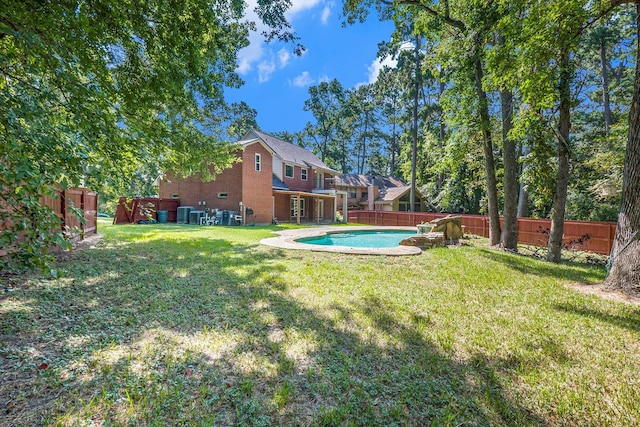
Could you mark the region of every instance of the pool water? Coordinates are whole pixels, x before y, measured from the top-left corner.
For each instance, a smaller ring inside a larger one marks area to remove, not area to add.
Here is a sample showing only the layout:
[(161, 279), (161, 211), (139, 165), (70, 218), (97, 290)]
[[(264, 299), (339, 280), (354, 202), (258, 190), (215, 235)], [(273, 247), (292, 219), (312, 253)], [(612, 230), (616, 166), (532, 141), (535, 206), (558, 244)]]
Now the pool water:
[(363, 248), (386, 248), (398, 246), (401, 241), (406, 238), (416, 236), (416, 231), (355, 231), (351, 232), (346, 232), (332, 233), (321, 236), (300, 238), (296, 242), (308, 244), (330, 246), (341, 246)]

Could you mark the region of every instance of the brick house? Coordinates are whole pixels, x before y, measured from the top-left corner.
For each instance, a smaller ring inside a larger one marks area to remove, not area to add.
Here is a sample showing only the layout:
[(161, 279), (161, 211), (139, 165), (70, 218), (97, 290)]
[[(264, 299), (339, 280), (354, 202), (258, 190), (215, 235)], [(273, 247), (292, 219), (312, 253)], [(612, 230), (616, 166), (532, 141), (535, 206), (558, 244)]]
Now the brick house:
[[(410, 192), (411, 186), (399, 178), (392, 177), (370, 176), (358, 174), (344, 174), (335, 177), (332, 181), (332, 188), (336, 189), (339, 194), (346, 194), (346, 203), (349, 209), (356, 210), (366, 209), (370, 210), (389, 211), (410, 211)], [(419, 212), (423, 211), (423, 197), (416, 188), (415, 212)], [(345, 201), (339, 199), (338, 204)]]
[[(212, 181), (204, 182), (198, 174), (185, 178), (178, 178), (169, 171), (159, 184), (159, 198), (179, 198), (182, 206), (238, 211), (243, 216), (243, 223), (270, 224), (274, 218), (281, 222), (334, 222), (336, 217), (336, 190), (327, 188), (326, 183), (337, 173), (327, 166), (310, 151), (257, 130), (250, 130), (237, 144), (237, 155), (241, 159), (230, 168), (225, 170)], [(246, 214), (249, 208), (254, 214)]]

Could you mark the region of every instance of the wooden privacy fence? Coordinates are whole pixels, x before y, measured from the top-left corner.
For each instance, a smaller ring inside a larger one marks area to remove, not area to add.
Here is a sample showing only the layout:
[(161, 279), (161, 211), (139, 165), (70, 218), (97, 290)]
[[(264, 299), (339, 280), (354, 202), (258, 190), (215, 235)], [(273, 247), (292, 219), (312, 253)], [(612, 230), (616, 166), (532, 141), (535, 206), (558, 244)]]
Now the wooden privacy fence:
[[(98, 199), (97, 193), (85, 188), (69, 188), (66, 190), (56, 190), (57, 197), (45, 197), (41, 198), (41, 203), (53, 209), (56, 214), (60, 219), (62, 229), (66, 229), (71, 233), (73, 237), (82, 239), (86, 236), (97, 233), (97, 221)], [(84, 220), (84, 224), (78, 219), (74, 212), (70, 209), (72, 206), (83, 211)]]
[[(615, 222), (565, 221), (564, 228), (563, 242), (567, 248), (587, 251), (606, 255), (610, 253), (615, 233), (616, 224)], [(445, 213), (373, 211), (363, 210), (348, 211), (348, 221), (358, 223), (389, 226), (414, 226), (423, 222), (427, 222), (450, 215)], [(518, 243), (540, 246), (547, 246), (551, 223), (549, 219), (518, 218)], [(487, 237), (489, 236), (489, 218), (481, 215), (467, 215), (461, 214), (462, 222), (466, 233)]]
[(117, 224), (138, 223), (138, 221), (144, 221), (149, 219), (147, 212), (151, 217), (151, 219), (157, 220), (157, 210), (168, 210), (167, 222), (176, 222), (177, 218), (177, 209), (180, 205), (180, 199), (175, 199), (159, 198), (155, 197), (135, 198), (120, 197), (113, 223)]
[[(85, 188), (70, 188), (66, 190), (56, 190), (57, 197), (42, 196), (39, 201), (42, 205), (47, 206), (53, 210), (60, 220), (60, 229), (69, 233), (72, 240), (81, 240), (90, 235), (97, 233), (97, 208), (98, 200), (97, 193)], [(83, 211), (84, 220), (84, 224), (79, 220), (74, 212), (70, 209), (72, 206)], [(7, 256), (7, 250), (0, 247), (0, 256)], [(0, 224), (0, 229), (4, 227)]]

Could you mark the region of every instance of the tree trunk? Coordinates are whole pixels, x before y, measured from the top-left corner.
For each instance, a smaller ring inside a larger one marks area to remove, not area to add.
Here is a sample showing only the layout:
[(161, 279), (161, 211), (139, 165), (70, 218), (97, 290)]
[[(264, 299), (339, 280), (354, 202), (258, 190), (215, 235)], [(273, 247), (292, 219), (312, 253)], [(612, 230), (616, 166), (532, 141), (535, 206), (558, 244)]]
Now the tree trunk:
[[(640, 295), (640, 205), (638, 196), (640, 192), (640, 57), (640, 50), (637, 49), (635, 81), (631, 108), (629, 118), (629, 130), (627, 147), (624, 166), (623, 178), (622, 199), (613, 246), (609, 262), (610, 268), (604, 283), (611, 290), (621, 290), (630, 294)], [(636, 4), (637, 10), (640, 15), (640, 4)], [(640, 38), (637, 38), (638, 47), (640, 48)], [(640, 28), (636, 29), (640, 36)]]
[[(525, 218), (529, 217), (528, 206), (528, 192), (526, 189), (526, 185), (524, 181), (520, 178), (517, 216), (519, 218)], [(528, 154), (528, 147), (523, 144), (521, 146), (520, 155), (521, 157)], [(528, 166), (526, 162), (522, 162), (521, 177), (524, 172)]]
[[(397, 146), (396, 139), (396, 120), (395, 116), (393, 120), (392, 131), (391, 151), (390, 170), (390, 176), (395, 176), (396, 151), (396, 144)], [(396, 111), (395, 106), (395, 100), (394, 103), (394, 115)]]
[(507, 135), (513, 126), (512, 118), (513, 112), (513, 93), (509, 90), (500, 90), (502, 117), (503, 153), (504, 163), (504, 219), (501, 240), (502, 245), (506, 249), (517, 251), (518, 235), (517, 211), (518, 205), (518, 168), (516, 150), (516, 143)]
[(368, 117), (366, 117), (365, 120), (362, 139), (362, 143), (361, 158), (359, 166), (359, 174), (363, 174), (366, 162), (367, 148), (367, 143), (368, 121)]
[[(444, 111), (440, 110), (439, 125), (439, 138), (438, 143), (439, 147), (439, 155), (443, 155), (444, 147), (444, 143), (446, 136), (446, 124), (444, 118)], [(444, 183), (445, 177), (443, 172), (439, 172), (438, 174), (437, 189), (438, 193), (442, 190)], [(440, 79), (439, 86), (438, 101), (438, 105), (441, 105), (440, 100), (444, 92), (445, 88), (445, 81)]]
[(418, 127), (418, 111), (420, 76), (420, 61), (419, 57), (420, 41), (419, 35), (416, 35), (415, 46), (415, 77), (414, 88), (415, 92), (414, 96), (413, 115), (413, 136), (412, 147), (411, 170), (410, 206), (409, 212), (415, 212), (416, 183), (417, 153)]
[(558, 160), (558, 167), (553, 205), (552, 220), (548, 246), (547, 261), (560, 262), (561, 258), (562, 242), (570, 166), (570, 150), (569, 145), (570, 123), (571, 93), (570, 87), (572, 75), (570, 59), (570, 53), (564, 49), (561, 53), (559, 86), (558, 86), (560, 98), (559, 113), (558, 136), (558, 148), (557, 152)]
[(528, 192), (526, 189), (526, 184), (522, 182), (520, 183), (518, 203), (517, 218), (529, 218), (528, 204), (529, 198)]
[(606, 41), (603, 33), (600, 43), (600, 53), (602, 76), (603, 104), (604, 108), (605, 130), (606, 135), (609, 136), (610, 128), (612, 124), (612, 116), (610, 104), (609, 89), (609, 84), (607, 64), (606, 47)]
[(480, 46), (476, 46), (476, 53), (474, 61), (476, 90), (479, 101), (479, 113), (483, 138), (483, 148), (485, 160), (484, 164), (485, 170), (487, 189), (489, 224), (489, 237), (490, 245), (494, 246), (499, 244), (501, 235), (500, 230), (500, 221), (498, 207), (498, 199), (497, 184), (495, 172), (495, 166), (489, 109), (487, 95), (482, 86), (483, 74), (482, 63), (479, 56)]

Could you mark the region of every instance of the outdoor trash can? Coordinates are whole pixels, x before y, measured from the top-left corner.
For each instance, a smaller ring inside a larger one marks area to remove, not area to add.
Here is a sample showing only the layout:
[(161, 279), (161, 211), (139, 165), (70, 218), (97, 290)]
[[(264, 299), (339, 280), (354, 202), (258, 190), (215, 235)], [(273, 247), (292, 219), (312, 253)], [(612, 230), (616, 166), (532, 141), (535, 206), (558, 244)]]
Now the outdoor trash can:
[(159, 223), (165, 223), (167, 222), (168, 214), (168, 210), (158, 210), (157, 213), (157, 219)]

